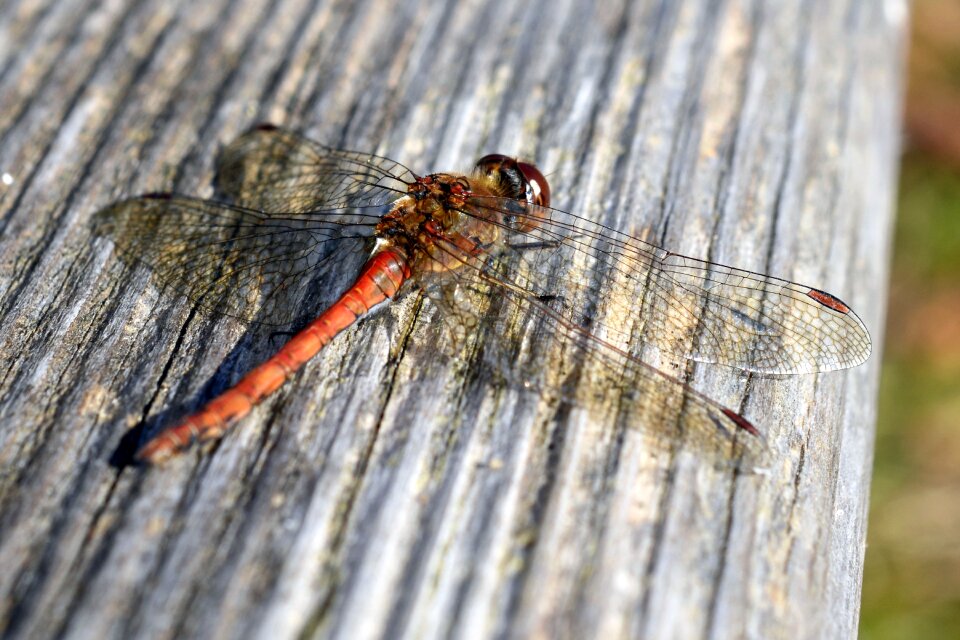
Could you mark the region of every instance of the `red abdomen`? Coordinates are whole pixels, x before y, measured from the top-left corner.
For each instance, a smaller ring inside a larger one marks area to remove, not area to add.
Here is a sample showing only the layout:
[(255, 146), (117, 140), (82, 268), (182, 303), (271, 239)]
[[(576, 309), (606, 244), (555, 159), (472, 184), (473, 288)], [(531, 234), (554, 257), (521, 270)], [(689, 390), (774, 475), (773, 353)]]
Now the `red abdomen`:
[(136, 456), (138, 460), (150, 463), (162, 462), (190, 446), (195, 441), (204, 441), (218, 438), (238, 420), (248, 414), (254, 406), (271, 394), (340, 332), (354, 323), (376, 305), (395, 295), (404, 281), (410, 276), (410, 269), (404, 254), (393, 247), (375, 254), (366, 264), (353, 286), (321, 315), (282, 347), (278, 353), (251, 371), (234, 386), (212, 400), (201, 410), (155, 436), (139, 449)]

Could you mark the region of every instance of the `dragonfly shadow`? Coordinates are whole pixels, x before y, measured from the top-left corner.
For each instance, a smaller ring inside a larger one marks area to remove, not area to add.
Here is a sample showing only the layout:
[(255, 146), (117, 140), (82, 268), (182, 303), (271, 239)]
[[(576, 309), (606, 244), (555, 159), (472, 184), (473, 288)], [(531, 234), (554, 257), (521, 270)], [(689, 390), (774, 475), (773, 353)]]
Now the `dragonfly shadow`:
[(135, 426), (127, 431), (121, 438), (118, 444), (108, 459), (110, 466), (119, 471), (136, 464), (135, 454), (142, 442), (145, 426), (142, 421)]

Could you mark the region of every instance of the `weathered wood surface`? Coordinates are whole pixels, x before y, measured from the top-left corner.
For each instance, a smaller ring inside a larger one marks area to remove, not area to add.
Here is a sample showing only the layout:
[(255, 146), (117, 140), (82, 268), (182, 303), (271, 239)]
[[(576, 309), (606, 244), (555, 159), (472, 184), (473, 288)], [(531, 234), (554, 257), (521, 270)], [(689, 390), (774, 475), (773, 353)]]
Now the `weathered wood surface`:
[(557, 205), (660, 239), (673, 250), (821, 286), (850, 302), (880, 342), (896, 159), (903, 4), (890, 2), (613, 2), (449, 3), (211, 0), (207, 2), (24, 0), (0, 4), (0, 596), (0, 629), (7, 637), (490, 637), (851, 637), (857, 627), (879, 355), (853, 371), (770, 379), (707, 366), (692, 367), (695, 386), (759, 423), (771, 447), (767, 474), (741, 474), (680, 447), (658, 448), (608, 410), (541, 402), (532, 391), (479, 381), (414, 295), (346, 333), (211, 452), (194, 452), (160, 470), (110, 465), (138, 436), (197, 405), (277, 347), (276, 338), (203, 313), (115, 260), (110, 243), (90, 238), (89, 216), (121, 195), (163, 188), (209, 196), (217, 150), (252, 123), (267, 120), (302, 129), (317, 139), (390, 155), (417, 169), (466, 169), (482, 152), (522, 153), (550, 171)]

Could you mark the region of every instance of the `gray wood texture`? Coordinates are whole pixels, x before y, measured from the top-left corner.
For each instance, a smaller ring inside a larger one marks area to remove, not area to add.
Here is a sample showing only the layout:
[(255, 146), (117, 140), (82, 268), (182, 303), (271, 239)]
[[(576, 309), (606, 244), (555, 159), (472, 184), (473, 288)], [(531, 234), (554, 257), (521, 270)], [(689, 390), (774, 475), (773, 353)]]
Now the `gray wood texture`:
[[(904, 5), (899, 1), (688, 1), (483, 3), (298, 0), (121, 1), (11, 0), (0, 5), (0, 634), (10, 638), (337, 637), (818, 638), (856, 635), (897, 157)], [(765, 379), (705, 365), (689, 368), (693, 385), (759, 424), (770, 448), (763, 473), (742, 473), (678, 444), (658, 446), (618, 417), (618, 408), (546, 401), (536, 390), (485, 382), (465, 348), (449, 339), (429, 302), (412, 294), (344, 333), (297, 377), (209, 451), (195, 450), (159, 470), (115, 465), (141, 435), (190, 410), (277, 348), (277, 337), (204, 312), (117, 261), (109, 242), (91, 237), (90, 216), (115, 198), (167, 189), (208, 196), (218, 150), (258, 120), (294, 127), (323, 142), (387, 154), (420, 171), (466, 169), (484, 152), (522, 153), (549, 171), (556, 205), (660, 241), (671, 250), (819, 286), (852, 304), (872, 332), (876, 351), (866, 365), (844, 372)]]

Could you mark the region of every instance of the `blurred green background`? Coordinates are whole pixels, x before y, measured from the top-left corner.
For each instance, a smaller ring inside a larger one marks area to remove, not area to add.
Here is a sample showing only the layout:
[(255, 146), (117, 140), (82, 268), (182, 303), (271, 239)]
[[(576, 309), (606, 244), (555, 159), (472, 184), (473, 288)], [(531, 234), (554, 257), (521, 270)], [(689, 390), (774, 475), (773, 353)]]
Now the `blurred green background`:
[(917, 0), (913, 3), (905, 116), (904, 155), (899, 190), (899, 206), (880, 392), (878, 431), (868, 533), (860, 635), (865, 639), (960, 638), (960, 0)]

